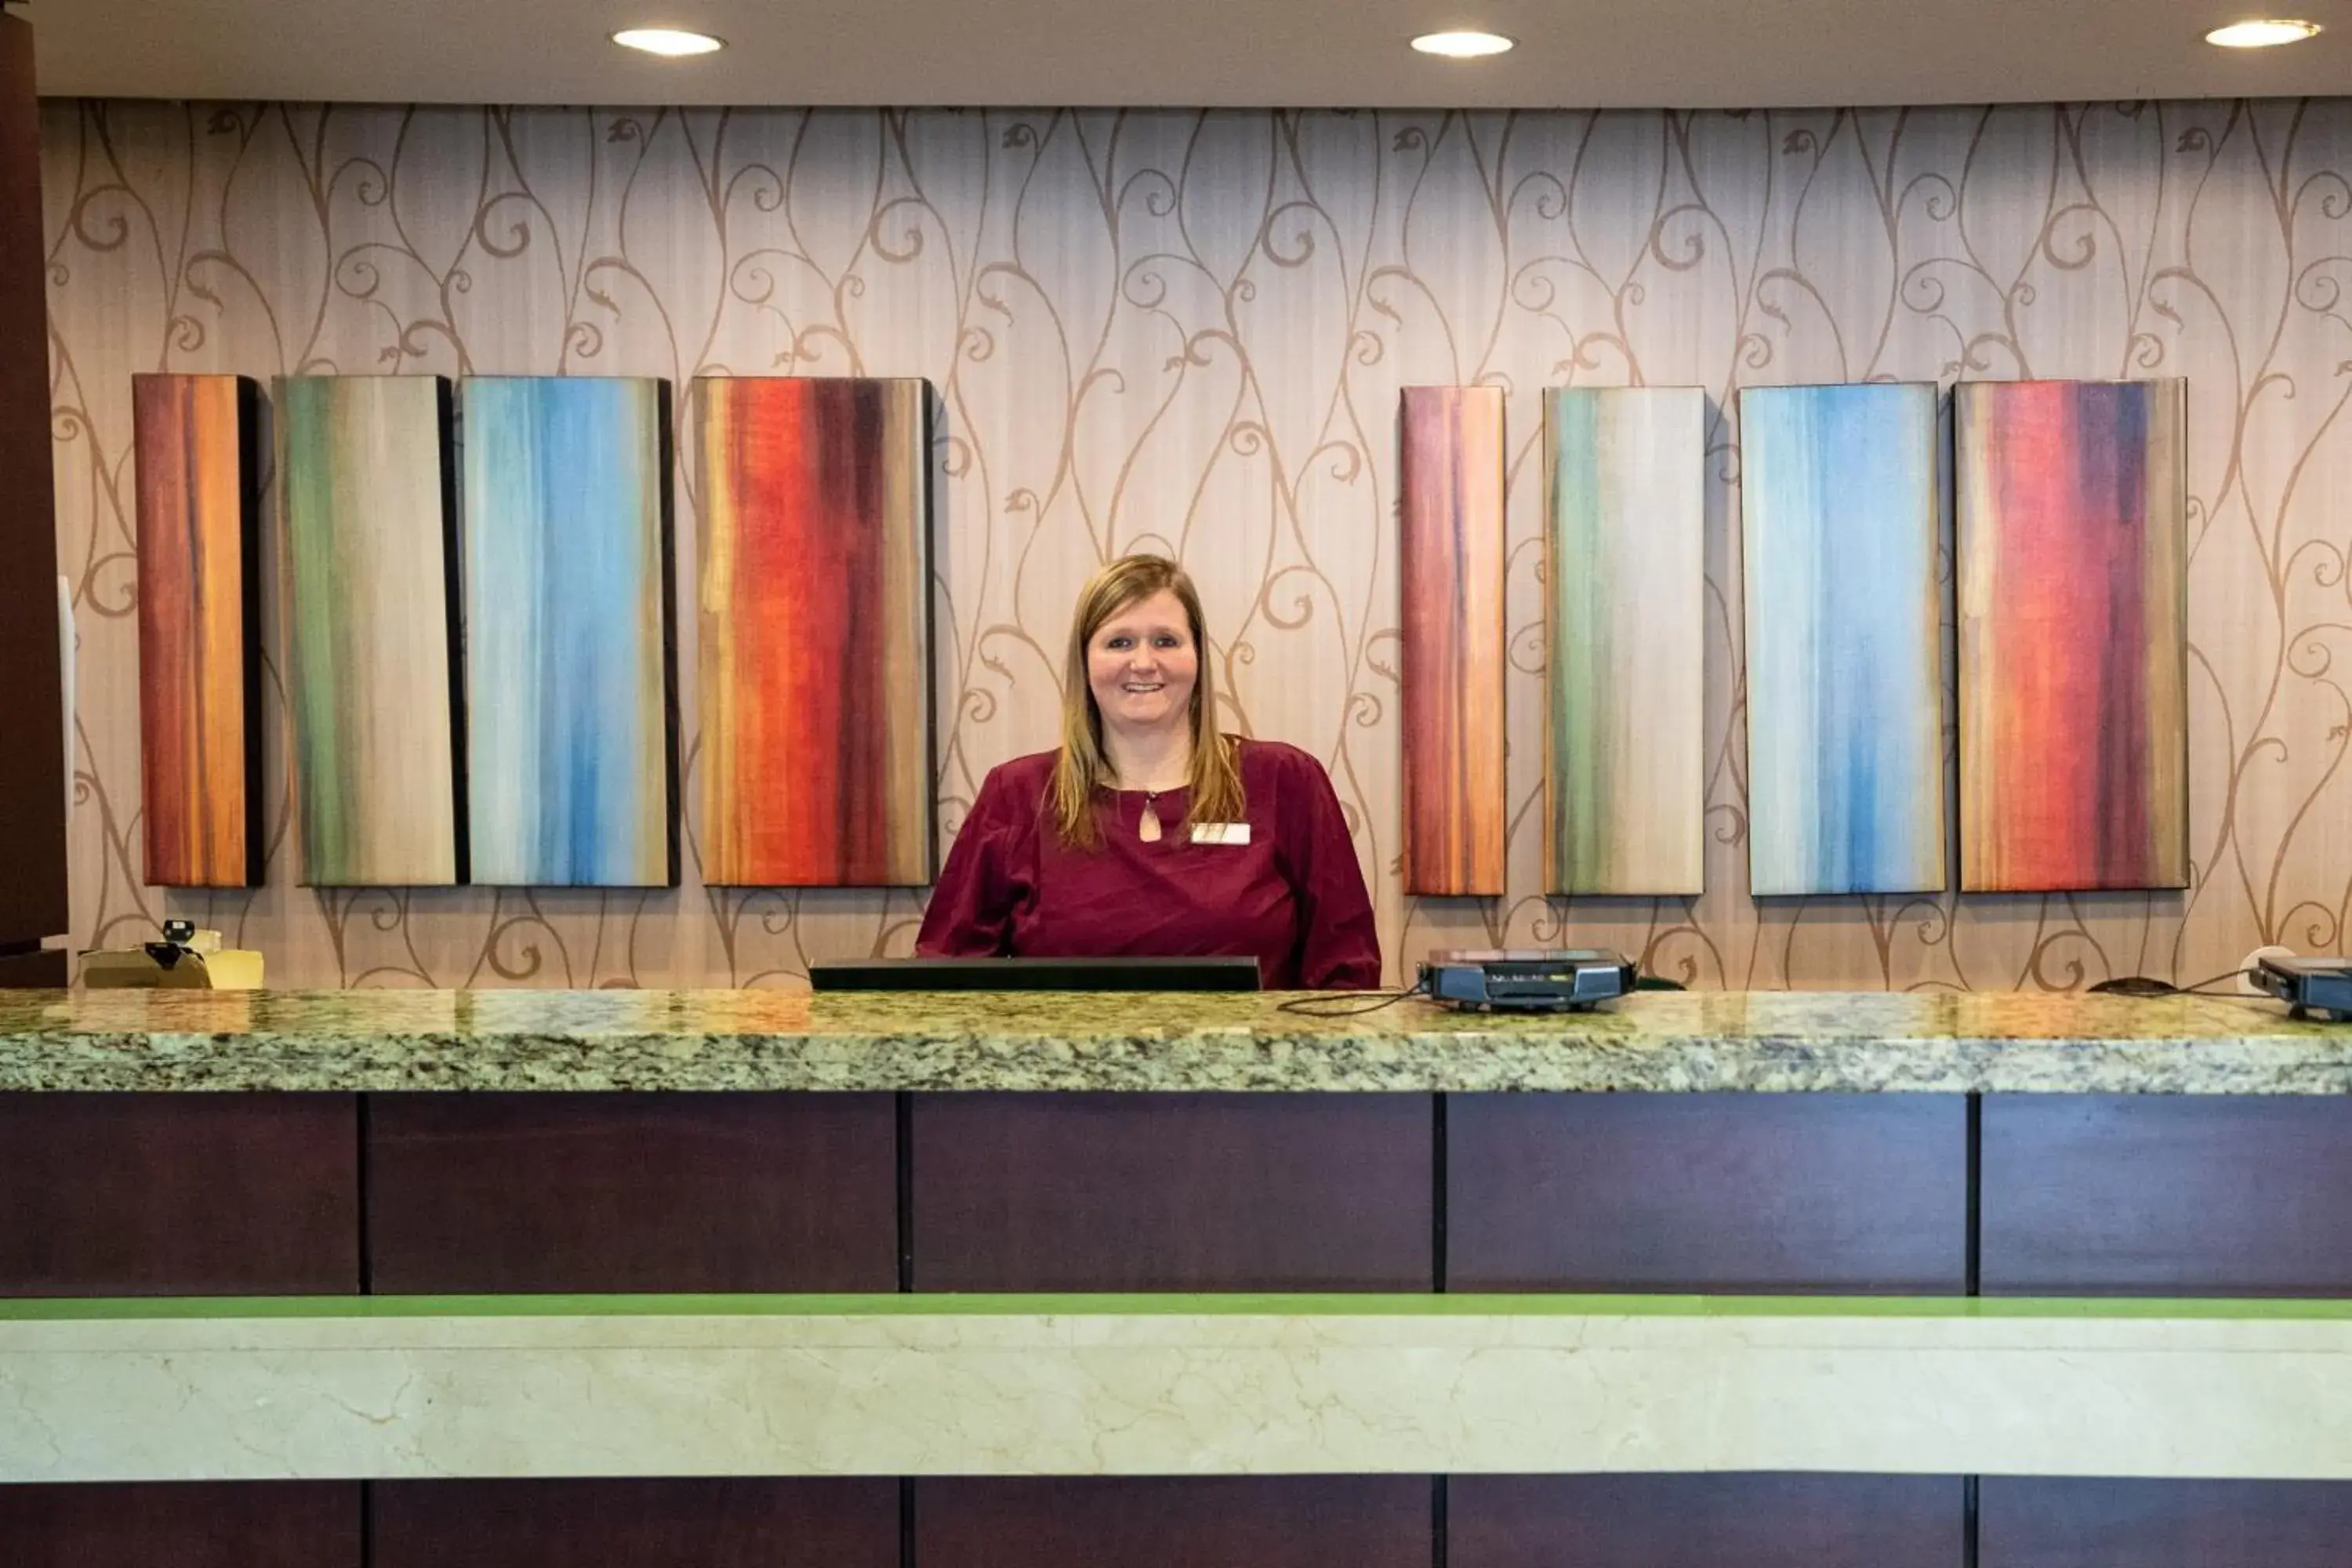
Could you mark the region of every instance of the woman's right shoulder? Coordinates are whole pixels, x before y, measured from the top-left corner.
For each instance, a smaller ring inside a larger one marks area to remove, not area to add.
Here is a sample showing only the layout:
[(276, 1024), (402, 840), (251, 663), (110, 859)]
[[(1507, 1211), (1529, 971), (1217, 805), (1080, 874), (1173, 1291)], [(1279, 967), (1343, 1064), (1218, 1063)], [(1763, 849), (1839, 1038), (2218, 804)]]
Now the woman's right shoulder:
[(1057, 751), (1048, 750), (1014, 758), (1000, 763), (990, 770), (985, 782), (987, 787), (1019, 791), (1025, 795), (1033, 795), (1045, 788), (1051, 780), (1058, 756)]
[(974, 810), (986, 809), (992, 816), (1005, 819), (1033, 816), (1049, 792), (1058, 752), (1049, 751), (1014, 758), (992, 767), (984, 778)]

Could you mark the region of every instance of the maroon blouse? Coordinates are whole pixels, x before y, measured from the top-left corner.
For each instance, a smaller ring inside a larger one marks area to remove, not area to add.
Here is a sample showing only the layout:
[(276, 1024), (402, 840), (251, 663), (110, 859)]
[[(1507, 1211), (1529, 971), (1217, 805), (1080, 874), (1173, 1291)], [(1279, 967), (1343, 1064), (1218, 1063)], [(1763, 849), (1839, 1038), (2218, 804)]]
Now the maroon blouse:
[(1138, 837), (1145, 793), (1100, 791), (1096, 811), (1103, 841), (1092, 851), (1065, 846), (1052, 825), (1047, 799), (1056, 753), (1046, 751), (992, 769), (953, 844), (927, 910), (915, 951), (931, 956), (1255, 955), (1267, 989), (1367, 989), (1380, 984), (1381, 962), (1371, 905), (1335, 792), (1322, 766), (1302, 751), (1280, 742), (1244, 740), (1239, 744), (1249, 843), (1194, 843), (1185, 788), (1156, 795), (1163, 837), (1150, 843)]

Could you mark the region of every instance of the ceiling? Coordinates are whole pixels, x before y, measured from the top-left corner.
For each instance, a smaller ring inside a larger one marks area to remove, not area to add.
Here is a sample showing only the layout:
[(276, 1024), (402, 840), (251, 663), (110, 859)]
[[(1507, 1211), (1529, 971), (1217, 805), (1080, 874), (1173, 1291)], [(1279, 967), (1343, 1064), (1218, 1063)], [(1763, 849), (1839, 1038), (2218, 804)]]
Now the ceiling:
[[(34, 26), (43, 95), (412, 102), (982, 105), (1757, 107), (2352, 93), (2352, 0), (2294, 0), (2292, 13), (2334, 26), (2315, 40), (2277, 50), (2224, 51), (2201, 43), (2207, 27), (2259, 12), (2233, 0), (18, 0)], [(614, 48), (605, 36), (622, 26), (691, 26), (730, 39), (730, 50), (700, 60), (661, 61)], [(1498, 59), (1458, 64), (1412, 54), (1405, 40), (1421, 32), (1469, 25), (1516, 36), (1520, 47)]]

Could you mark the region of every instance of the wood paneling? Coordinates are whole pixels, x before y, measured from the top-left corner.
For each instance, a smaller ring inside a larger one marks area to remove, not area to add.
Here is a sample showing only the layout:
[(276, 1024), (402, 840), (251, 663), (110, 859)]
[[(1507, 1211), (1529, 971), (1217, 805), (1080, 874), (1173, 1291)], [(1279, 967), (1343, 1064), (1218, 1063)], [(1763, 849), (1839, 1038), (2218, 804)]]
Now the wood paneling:
[(1421, 1477), (1074, 1478), (926, 1479), (916, 1484), (915, 1561), (922, 1568), (1430, 1568), (1433, 1542), (1430, 1481)]
[(2338, 1568), (2352, 1557), (2352, 1483), (1987, 1478), (1979, 1484), (1979, 1568)]
[(2352, 1103), (2337, 1098), (2153, 1096), (1989, 1096), (1983, 1108), (1981, 1287), (1986, 1294), (2126, 1294), (2209, 1296), (2352, 1296)]
[(333, 1095), (87, 1094), (0, 1093), (0, 1295), (351, 1294), (360, 1289), (356, 1099)]
[(65, 768), (46, 270), (32, 26), (21, 16), (0, 14), (0, 481), (8, 501), (0, 510), (0, 944), (63, 932), (68, 929)]
[(1455, 1095), (1447, 1101), (1447, 1287), (1453, 1290), (1559, 1290), (1958, 1293), (1966, 1287), (1966, 1100), (1956, 1095)]
[(761, 1292), (894, 1290), (898, 1279), (895, 1112), (892, 1096), (867, 1094), (518, 1094), (374, 1096), (370, 1101), (368, 1201), (371, 1288), (379, 1292)]
[(0, 1485), (0, 1559), (11, 1568), (359, 1568), (362, 1561), (361, 1487), (356, 1483), (247, 1483), (226, 1484)]
[(891, 1479), (695, 1479), (380, 1482), (370, 1490), (371, 1568), (899, 1568), (899, 1485)]
[(1448, 1568), (1960, 1568), (1964, 1521), (1963, 1482), (1958, 1478), (1756, 1474), (1677, 1475), (1630, 1474), (1558, 1477), (1454, 1477), (1448, 1482)]
[(912, 1118), (913, 1284), (919, 1290), (1426, 1290), (1433, 1285), (1432, 1111), (1427, 1097), (1401, 1095), (940, 1094), (916, 1096)]

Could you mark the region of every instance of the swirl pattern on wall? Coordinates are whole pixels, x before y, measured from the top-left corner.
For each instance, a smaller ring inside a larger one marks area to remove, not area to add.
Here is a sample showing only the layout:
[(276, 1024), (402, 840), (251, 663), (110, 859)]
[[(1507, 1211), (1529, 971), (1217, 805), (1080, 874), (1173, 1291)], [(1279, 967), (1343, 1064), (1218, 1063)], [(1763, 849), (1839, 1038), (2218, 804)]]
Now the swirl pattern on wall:
[[(60, 552), (78, 633), (72, 935), (79, 946), (123, 945), (179, 913), (267, 952), (274, 984), (793, 984), (814, 959), (910, 950), (920, 895), (706, 889), (698, 879), (691, 649), (682, 660), (687, 883), (667, 891), (306, 889), (291, 885), (282, 658), (267, 661), (269, 885), (240, 894), (174, 894), (142, 885), (131, 374), (156, 370), (294, 374), (856, 374), (929, 377), (943, 396), (936, 598), (942, 831), (952, 834), (988, 766), (1054, 739), (1059, 647), (1076, 587), (1106, 558), (1141, 548), (1180, 554), (1205, 595), (1227, 728), (1301, 744), (1329, 765), (1372, 885), (1392, 975), (1432, 946), (1608, 942), (1699, 987), (2064, 988), (2133, 972), (2200, 979), (2264, 942), (2334, 952), (2352, 918), (2352, 100), (1726, 113), (593, 110), (50, 102), (43, 119)], [(1750, 900), (1747, 889), (1737, 388), (1807, 381), (2189, 377), (2193, 886), (2185, 893)], [(1640, 383), (1707, 391), (1707, 893), (1695, 899), (1548, 900), (1541, 895), (1543, 635), (1541, 388)], [(1400, 385), (1496, 384), (1508, 401), (1509, 888), (1500, 900), (1407, 900), (1399, 876), (1395, 422)], [(679, 468), (679, 581), (692, 592), (693, 475)]]

